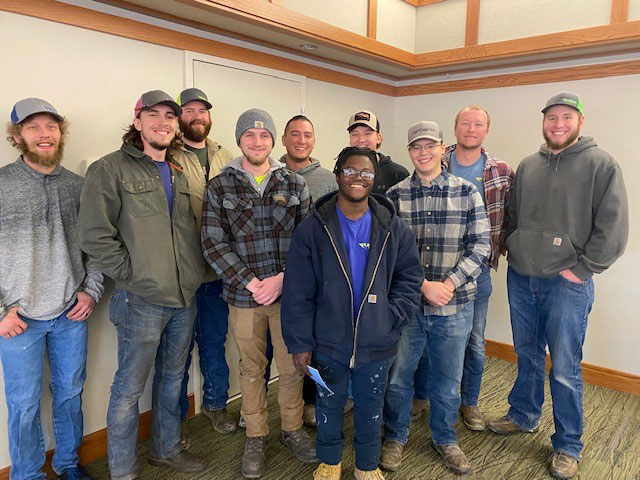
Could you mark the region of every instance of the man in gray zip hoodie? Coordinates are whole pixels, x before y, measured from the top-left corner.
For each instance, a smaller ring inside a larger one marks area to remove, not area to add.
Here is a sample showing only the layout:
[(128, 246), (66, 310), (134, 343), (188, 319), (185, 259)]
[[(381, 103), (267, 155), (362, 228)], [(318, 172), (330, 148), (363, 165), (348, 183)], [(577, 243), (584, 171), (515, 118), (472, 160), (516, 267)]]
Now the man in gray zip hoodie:
[(598, 148), (593, 138), (578, 136), (584, 122), (583, 105), (578, 95), (571, 92), (561, 92), (549, 98), (543, 110), (543, 135), (546, 141), (538, 152), (524, 159), (518, 167), (507, 214), (506, 245), (509, 266), (507, 280), (514, 344), (518, 359), (518, 376), (509, 396), (510, 409), (507, 415), (490, 423), (489, 428), (500, 435), (537, 430), (544, 397), (545, 348), (548, 344), (553, 366), (550, 373), (550, 383), (556, 432), (551, 438), (554, 452), (550, 460), (550, 472), (556, 478), (567, 479), (576, 476), (583, 446), (581, 439), (583, 424), (581, 358), (588, 316), (594, 299), (593, 274), (604, 272), (623, 253), (628, 237), (628, 212), (627, 197), (620, 167), (610, 155)]

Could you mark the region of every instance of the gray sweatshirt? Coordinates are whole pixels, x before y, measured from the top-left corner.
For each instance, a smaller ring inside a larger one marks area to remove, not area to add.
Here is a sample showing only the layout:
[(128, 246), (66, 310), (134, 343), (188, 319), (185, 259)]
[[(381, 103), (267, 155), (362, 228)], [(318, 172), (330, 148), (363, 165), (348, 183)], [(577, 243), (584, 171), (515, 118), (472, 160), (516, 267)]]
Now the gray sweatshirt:
[[(337, 190), (338, 188), (335, 174), (321, 166), (318, 160), (311, 158), (311, 164), (296, 171), (300, 175), (304, 178), (306, 184), (309, 190), (312, 204), (314, 202), (324, 195)], [(280, 158), (280, 162), (286, 165), (286, 155), (284, 155)]]
[(518, 166), (507, 213), (506, 245), (509, 265), (520, 274), (544, 278), (558, 275), (563, 269), (570, 269), (578, 278), (585, 280), (595, 273), (600, 273), (609, 267), (624, 252), (629, 232), (629, 221), (627, 195), (620, 167), (610, 155), (599, 148), (592, 137), (580, 137), (576, 143), (554, 156), (544, 144), (538, 152), (525, 158)]
[(4, 317), (7, 308), (18, 306), (21, 315), (33, 320), (50, 320), (60, 315), (75, 302), (78, 291), (84, 291), (98, 302), (103, 292), (103, 274), (88, 267), (85, 271), (85, 263), (77, 240), (77, 222), (83, 178), (58, 165), (51, 174), (45, 175), (37, 172), (28, 166), (20, 157), (17, 161), (0, 169), (0, 318)]

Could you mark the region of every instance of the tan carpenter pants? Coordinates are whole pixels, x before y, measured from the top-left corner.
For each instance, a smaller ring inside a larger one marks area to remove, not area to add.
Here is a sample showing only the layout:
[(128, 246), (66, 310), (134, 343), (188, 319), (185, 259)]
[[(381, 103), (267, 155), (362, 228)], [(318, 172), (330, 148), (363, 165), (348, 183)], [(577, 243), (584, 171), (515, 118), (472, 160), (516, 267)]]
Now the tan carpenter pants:
[(303, 407), (302, 392), (303, 374), (293, 366), (292, 355), (288, 354), (282, 335), (280, 313), (280, 301), (271, 305), (252, 308), (240, 308), (229, 305), (229, 321), (240, 356), (240, 380), (242, 399), (241, 413), (246, 421), (246, 437), (257, 437), (269, 435), (268, 425), (267, 404), (264, 375), (267, 367), (266, 348), (267, 327), (270, 330), (275, 360), (279, 375), (278, 399), (281, 419), (281, 427), (283, 431), (291, 431), (301, 428)]

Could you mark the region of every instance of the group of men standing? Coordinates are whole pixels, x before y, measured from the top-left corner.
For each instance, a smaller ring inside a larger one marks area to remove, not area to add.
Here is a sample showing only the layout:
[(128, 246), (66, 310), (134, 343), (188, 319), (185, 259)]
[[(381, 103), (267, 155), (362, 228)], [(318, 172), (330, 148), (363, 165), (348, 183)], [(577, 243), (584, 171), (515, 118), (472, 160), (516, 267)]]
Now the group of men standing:
[[(548, 344), (553, 364), (550, 377), (555, 426), (550, 472), (559, 479), (576, 475), (582, 449), (582, 386), (580, 363), (587, 319), (593, 300), (593, 274), (602, 272), (623, 253), (628, 233), (627, 199), (619, 165), (590, 138), (578, 136), (584, 121), (582, 100), (572, 92), (559, 92), (542, 109), (544, 145), (513, 170), (482, 147), (490, 126), (489, 113), (476, 105), (461, 109), (454, 121), (455, 144), (447, 148), (438, 124), (422, 120), (409, 128), (407, 146), (413, 174), (377, 151), (383, 140), (375, 113), (358, 111), (348, 121), (349, 146), (340, 152), (332, 173), (311, 156), (316, 139), (312, 122), (300, 114), (287, 122), (281, 140), (287, 152), (279, 161), (271, 157), (278, 132), (268, 112), (252, 108), (238, 117), (235, 130), (238, 158), (209, 138), (212, 105), (203, 91), (191, 87), (174, 99), (158, 89), (141, 95), (120, 149), (91, 164), (84, 180), (60, 166), (68, 123), (48, 102), (30, 97), (15, 104), (7, 129), (8, 139), (22, 153), (15, 162), (0, 169), (0, 349), (8, 408), (11, 480), (41, 478), (45, 455), (39, 417), (44, 351), (50, 358), (56, 447), (51, 465), (62, 479), (90, 479), (78, 462), (77, 450), (82, 438), (81, 390), (86, 374), (87, 320), (103, 292), (103, 274), (116, 281), (108, 312), (118, 338), (118, 361), (107, 414), (108, 461), (112, 479), (135, 479), (140, 469), (136, 452), (140, 398), (153, 365), (152, 420), (148, 462), (188, 473), (202, 471), (206, 464), (190, 451), (186, 428), (188, 368), (196, 341), (204, 380), (202, 410), (218, 433), (232, 434), (238, 423), (226, 410), (229, 384), (224, 345), (229, 325), (240, 356), (241, 413), (247, 434), (241, 468), (244, 478), (258, 478), (265, 473), (268, 431), (265, 373), (274, 357), (279, 373), (280, 440), (303, 463), (321, 462), (313, 476), (320, 480), (341, 479), (344, 411), (348, 397), (354, 398), (356, 480), (384, 479), (380, 467), (393, 471), (400, 467), (411, 420), (428, 408), (432, 445), (452, 472), (467, 473), (472, 468), (453, 431), (459, 412), (470, 430), (484, 430), (487, 425), (478, 404), (484, 361), (484, 337), (491, 286), (490, 270), (506, 250), (509, 264), (507, 283), (519, 375), (509, 397), (510, 409), (505, 417), (487, 423), (499, 435), (536, 431), (543, 401), (545, 349)], [(304, 429), (302, 421), (318, 425), (315, 443)], [(309, 381), (312, 366), (326, 383), (317, 387)]]

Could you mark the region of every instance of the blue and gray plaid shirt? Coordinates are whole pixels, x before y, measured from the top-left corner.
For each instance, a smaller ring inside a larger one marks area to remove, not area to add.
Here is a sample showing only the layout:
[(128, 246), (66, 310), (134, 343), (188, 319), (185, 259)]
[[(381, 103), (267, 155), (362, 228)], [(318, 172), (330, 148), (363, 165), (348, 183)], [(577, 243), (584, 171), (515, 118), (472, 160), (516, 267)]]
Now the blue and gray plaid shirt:
[(462, 310), (467, 303), (474, 300), (476, 291), (476, 279), (480, 274), (482, 264), (486, 263), (490, 253), (490, 242), (489, 238), (490, 226), (481, 196), (476, 187), (469, 182), (453, 175), (443, 169), (442, 173), (433, 180), (430, 186), (426, 186), (415, 173), (390, 189), (387, 193), (398, 213), (415, 235), (426, 280), (432, 281), (444, 281), (448, 276), (457, 287), (452, 300), (444, 307), (437, 307), (430, 304), (423, 298), (424, 314), (445, 316), (452, 315)]

